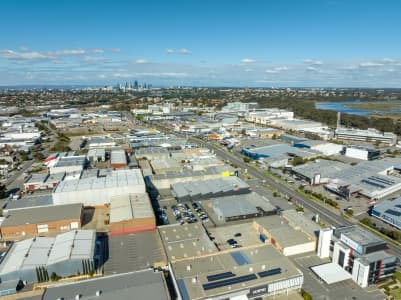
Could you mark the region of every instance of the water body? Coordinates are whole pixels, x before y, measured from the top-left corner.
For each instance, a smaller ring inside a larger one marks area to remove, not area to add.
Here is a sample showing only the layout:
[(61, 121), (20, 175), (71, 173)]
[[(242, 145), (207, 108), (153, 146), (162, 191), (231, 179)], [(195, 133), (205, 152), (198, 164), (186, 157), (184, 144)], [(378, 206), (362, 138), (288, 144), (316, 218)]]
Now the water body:
[(357, 104), (362, 102), (359, 100), (353, 100), (351, 101), (330, 102), (326, 102), (316, 103), (315, 106), (317, 109), (330, 110), (350, 114), (365, 116), (369, 116), (371, 114), (377, 113), (376, 111), (356, 108), (349, 107), (348, 105)]

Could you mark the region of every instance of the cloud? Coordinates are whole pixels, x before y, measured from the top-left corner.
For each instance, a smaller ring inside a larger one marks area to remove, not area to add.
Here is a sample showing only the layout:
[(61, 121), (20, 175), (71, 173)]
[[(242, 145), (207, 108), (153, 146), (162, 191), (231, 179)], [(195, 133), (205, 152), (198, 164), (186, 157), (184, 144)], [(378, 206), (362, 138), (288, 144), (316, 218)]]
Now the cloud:
[(119, 48), (113, 48), (112, 47), (111, 52), (116, 53), (120, 53), (121, 51), (121, 49)]
[(146, 64), (150, 63), (148, 60), (144, 59), (138, 59), (134, 62), (137, 64)]
[(254, 63), (257, 61), (255, 59), (247, 58), (243, 58), (245, 59), (241, 59), (241, 63), (245, 63), (246, 64), (250, 63)]
[(312, 72), (316, 72), (319, 70), (317, 68), (312, 66), (309, 66), (305, 69), (308, 71)]
[(38, 60), (53, 59), (56, 57), (54, 56), (34, 51), (35, 52), (19, 52), (11, 50), (0, 50), (0, 57), (13, 60)]
[(0, 57), (12, 60), (53, 60), (60, 57), (67, 56), (76, 56), (83, 55), (87, 53), (87, 51), (83, 49), (62, 49), (60, 50), (47, 52), (31, 51), (28, 52), (23, 50), (22, 52), (6, 49), (4, 50), (0, 50)]
[(105, 51), (103, 49), (95, 48), (96, 49), (92, 49), (91, 52), (95, 54), (103, 54)]
[(363, 68), (364, 67), (379, 67), (384, 65), (381, 63), (368, 61), (366, 62), (362, 62), (358, 65)]
[(252, 72), (253, 70), (254, 69), (246, 68), (248, 69), (244, 69), (244, 72)]
[(166, 49), (166, 53), (169, 54), (180, 54), (187, 55), (192, 54), (192, 51), (184, 48), (180, 49)]
[[(58, 56), (68, 56), (83, 55), (87, 53), (87, 51), (83, 49), (62, 49), (64, 50), (59, 50), (52, 53)], [(51, 53), (53, 52), (49, 52)]]
[(278, 66), (270, 69), (268, 69), (264, 72), (269, 73), (276, 73), (284, 71), (287, 71), (288, 69), (288, 67), (286, 66)]
[(169, 77), (178, 78), (187, 77), (190, 75), (184, 72), (156, 72), (154, 73), (150, 72), (146, 72), (144, 73), (138, 73), (134, 74), (137, 76), (152, 77)]
[(394, 63), (398, 61), (396, 59), (388, 58), (384, 58), (382, 61), (385, 63)]
[(88, 56), (84, 57), (83, 61), (86, 62), (91, 63), (95, 63), (104, 62), (106, 59), (103, 57), (93, 57)]
[(303, 62), (305, 63), (303, 64), (314, 65), (323, 65), (323, 62), (318, 60), (309, 59), (305, 59)]

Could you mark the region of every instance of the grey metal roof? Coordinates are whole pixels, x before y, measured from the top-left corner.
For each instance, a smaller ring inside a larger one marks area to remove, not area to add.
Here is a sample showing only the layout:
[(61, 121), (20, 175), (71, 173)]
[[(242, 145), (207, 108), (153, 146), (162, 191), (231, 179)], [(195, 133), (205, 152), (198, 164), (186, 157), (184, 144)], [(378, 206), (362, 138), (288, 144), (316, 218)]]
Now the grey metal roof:
[[(75, 300), (77, 294), (81, 295), (81, 299), (108, 299), (118, 300), (135, 299), (169, 300), (170, 298), (163, 274), (162, 272), (155, 272), (152, 270), (139, 271), (109, 276), (54, 286), (47, 288), (42, 300), (52, 300), (56, 299)], [(100, 291), (99, 297), (95, 294)]]
[(362, 246), (368, 246), (372, 245), (385, 243), (386, 242), (372, 233), (356, 225), (352, 225), (350, 226), (342, 227), (335, 229), (334, 233), (335, 233), (336, 236), (341, 237), (342, 233), (344, 235), (358, 244)]
[(172, 191), (172, 195), (178, 199), (182, 199), (187, 197), (194, 198), (210, 198), (218, 196), (222, 196), (225, 194), (233, 193), (248, 190), (249, 192), (249, 185), (236, 176), (227, 177), (215, 179), (192, 181), (188, 182), (176, 183), (171, 185)]
[[(18, 225), (43, 223), (61, 220), (76, 219), (80, 219), (81, 215), (82, 208), (82, 204), (76, 203), (74, 204), (60, 205), (54, 206), (30, 207), (30, 208), (14, 210), (10, 211), (6, 216), (0, 227), (20, 226)], [(23, 201), (22, 199), (17, 201)]]
[(82, 166), (84, 165), (86, 161), (86, 156), (84, 155), (80, 155), (82, 156), (68, 156), (60, 157), (54, 167), (58, 167), (75, 166)]
[(104, 177), (88, 177), (60, 182), (56, 189), (54, 193), (70, 192), (74, 191), (89, 190), (99, 190), (107, 188), (116, 188), (124, 186), (144, 186), (145, 185), (141, 171), (138, 169), (131, 169), (127, 170), (119, 170), (113, 171), (109, 173)]
[(71, 259), (89, 259), (93, 258), (93, 253), (95, 245), (96, 236), (96, 232), (93, 230), (77, 230), (57, 235), (54, 241), (54, 243), (47, 262), (48, 265)]
[(228, 196), (216, 198), (211, 199), (214, 210), (220, 215), (226, 218), (231, 217), (242, 215), (255, 214), (259, 212), (256, 207), (260, 207), (267, 212), (272, 211), (277, 208), (269, 202), (269, 200), (263, 197), (258, 194), (253, 192), (253, 193), (238, 195)]
[(20, 199), (16, 201), (11, 201), (7, 202), (6, 207), (3, 209), (6, 210), (23, 209), (33, 207), (48, 206), (53, 205), (53, 201), (51, 192), (47, 194), (44, 194), (32, 196), (27, 196)]
[(111, 164), (127, 164), (127, 160), (125, 151), (122, 149), (111, 150), (111, 160), (110, 158)]

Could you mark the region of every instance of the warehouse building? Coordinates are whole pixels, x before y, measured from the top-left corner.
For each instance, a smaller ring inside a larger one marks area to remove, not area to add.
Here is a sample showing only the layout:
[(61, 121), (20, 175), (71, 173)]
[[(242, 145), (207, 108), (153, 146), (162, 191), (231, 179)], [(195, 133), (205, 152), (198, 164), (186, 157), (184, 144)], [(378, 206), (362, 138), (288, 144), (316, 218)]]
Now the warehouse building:
[(187, 259), (174, 262), (171, 264), (173, 277), (180, 297), (184, 300), (195, 299), (258, 299), (269, 296), (284, 294), (290, 297), (289, 293), (293, 292), (297, 292), (301, 289), (303, 282), (303, 274), (290, 261), (271, 246), (258, 246), (240, 250), (219, 252), (215, 254)]
[(397, 137), (394, 133), (388, 132), (383, 133), (375, 129), (371, 128), (365, 130), (349, 128), (340, 128), (338, 127), (335, 131), (335, 137), (339, 139), (353, 140), (366, 141), (370, 141), (374, 142), (377, 141), (393, 145), (397, 142)]
[(383, 221), (384, 222), (389, 224), (401, 230), (401, 197), (398, 198), (393, 200), (386, 200), (377, 205), (376, 204), (372, 210), (372, 211), (371, 215)]
[(146, 148), (140, 148), (135, 151), (135, 155), (137, 159), (142, 159), (147, 158), (145, 159), (150, 160), (165, 159), (170, 157), (170, 153), (169, 152), (166, 148), (162, 147), (148, 147)]
[(25, 191), (31, 191), (40, 190), (53, 189), (59, 182), (65, 178), (65, 173), (57, 173), (53, 174), (43, 173), (32, 173), (27, 179), (24, 184), (24, 187)]
[(167, 158), (163, 159), (155, 159), (150, 161), (152, 168), (154, 174), (162, 174), (168, 172), (179, 172), (183, 169), (182, 168), (181, 164), (176, 161), (175, 159), (170, 158)]
[(169, 261), (174, 261), (197, 256), (202, 256), (217, 252), (218, 250), (215, 245), (210, 239), (202, 225), (196, 223), (180, 225), (178, 224), (162, 226), (158, 228), (164, 248), (164, 249)]
[(116, 300), (120, 300), (131, 299), (134, 294), (136, 298), (141, 299), (164, 300), (171, 300), (166, 281), (162, 272), (156, 272), (152, 270), (142, 270), (140, 271), (132, 272), (120, 274), (116, 274), (109, 276), (94, 278), (87, 280), (61, 284), (54, 286), (49, 286), (45, 291), (42, 300), (52, 300), (56, 299), (71, 300), (76, 300), (78, 298), (83, 300), (88, 299), (107, 300), (111, 299)]
[(253, 192), (247, 194), (227, 196), (223, 197), (215, 198), (203, 202), (201, 206), (206, 207), (211, 205), (216, 218), (212, 217), (214, 223), (244, 220), (265, 216), (273, 215), (277, 214), (277, 208), (269, 202), (269, 200)]
[(167, 172), (163, 174), (156, 174), (150, 177), (151, 182), (157, 190), (165, 189), (169, 189), (173, 184), (194, 181), (202, 180), (215, 179), (231, 176), (236, 176), (237, 173), (235, 169), (227, 165), (222, 166), (218, 166), (206, 168), (203, 170), (184, 170), (180, 172)]
[(60, 182), (53, 193), (54, 204), (81, 203), (87, 206), (99, 206), (110, 203), (110, 199), (114, 196), (143, 193), (146, 193), (146, 189), (143, 177), (139, 169), (129, 169), (127, 170), (115, 170), (103, 176), (93, 177), (89, 177)]
[(45, 194), (39, 193), (41, 194), (27, 195), (23, 196), (20, 200), (16, 201), (8, 201), (3, 208), (3, 213), (7, 214), (7, 213), (12, 211), (15, 210), (31, 208), (37, 207), (48, 206), (53, 206), (53, 201), (51, 193)]
[(83, 171), (87, 163), (85, 154), (80, 156), (68, 156), (60, 157), (57, 161), (54, 166), (50, 167), (49, 170), (50, 174), (63, 173), (71, 173), (75, 172), (79, 173)]
[(319, 152), (312, 150), (301, 149), (285, 144), (275, 144), (271, 145), (257, 148), (249, 148), (251, 149), (243, 148), (241, 151), (242, 154), (252, 159), (256, 160), (268, 158), (272, 158), (281, 157), (283, 154), (290, 158), (297, 157), (307, 158), (311, 158), (319, 156), (320, 154)]
[(356, 225), (342, 227), (335, 229), (323, 229), (319, 235), (318, 254), (321, 258), (331, 256), (333, 262), (313, 268), (311, 269), (328, 284), (333, 283), (350, 278), (362, 287), (366, 287), (379, 281), (393, 276), (399, 260), (396, 256), (392, 256), (386, 251), (388, 247), (385, 241), (381, 239), (372, 233), (363, 229)]
[(336, 161), (320, 159), (306, 164), (295, 166), (291, 168), (291, 173), (299, 179), (307, 182), (312, 185), (324, 184), (328, 183), (332, 181), (336, 178), (338, 171), (339, 173), (353, 167), (348, 164)]
[(65, 277), (80, 274), (87, 274), (93, 272), (97, 262), (95, 256), (98, 254), (95, 249), (96, 241), (96, 232), (92, 230), (76, 230), (60, 234), (55, 237), (39, 237), (28, 239), (14, 243), (8, 251), (0, 264), (0, 280), (3, 282), (17, 279), (25, 281), (29, 284), (49, 279), (52, 273), (56, 273), (58, 276)]
[(13, 210), (7, 213), (4, 220), (0, 226), (1, 235), (4, 240), (14, 240), (43, 235), (55, 234), (80, 228), (83, 216), (83, 208), (82, 204), (74, 203), (76, 204), (70, 204), (55, 206), (46, 206)]
[(312, 237), (304, 232), (300, 228), (296, 229), (289, 225), (289, 222), (281, 216), (270, 216), (268, 217), (258, 218), (253, 221), (253, 226), (260, 235), (262, 240), (266, 240), (286, 256), (290, 256), (315, 251), (316, 247), (316, 237)]
[(300, 148), (304, 148), (314, 150), (319, 152), (326, 156), (330, 156), (333, 155), (338, 154), (343, 151), (343, 146), (338, 144), (330, 143), (324, 141), (316, 140), (304, 140), (306, 141), (302, 141), (295, 143), (294, 142), (294, 147)]
[(227, 177), (216, 179), (203, 180), (179, 183), (172, 184), (171, 187), (172, 191), (171, 192), (174, 197), (179, 201), (196, 201), (219, 197), (246, 194), (251, 192), (250, 186), (238, 177), (234, 176), (229, 176), (231, 177)]
[(106, 157), (105, 150), (104, 148), (92, 148), (94, 149), (89, 149), (89, 150), (86, 157), (88, 158), (86, 159), (92, 163), (100, 162), (104, 162)]
[(127, 158), (125, 150), (121, 149), (111, 150), (111, 156), (110, 163), (112, 168), (114, 168), (114, 169), (127, 167)]
[(358, 159), (365, 160), (371, 160), (378, 159), (380, 156), (380, 151), (375, 149), (366, 147), (358, 146), (347, 146), (345, 150), (345, 156)]
[(113, 235), (127, 234), (144, 231), (155, 230), (156, 228), (156, 222), (152, 206), (148, 194), (144, 193), (138, 194), (131, 194), (112, 197), (110, 203), (110, 234)]
[(161, 239), (158, 230), (154, 230), (152, 231), (146, 231), (125, 235), (110, 235), (108, 238), (108, 258), (104, 265), (104, 275), (112, 275), (118, 273), (124, 273), (152, 268), (155, 269), (166, 267), (168, 263), (166, 255), (164, 251)]
[(107, 139), (103, 137), (90, 137), (89, 145), (89, 149), (97, 149), (101, 148), (105, 149), (105, 148), (109, 149), (117, 145), (116, 144), (114, 141)]

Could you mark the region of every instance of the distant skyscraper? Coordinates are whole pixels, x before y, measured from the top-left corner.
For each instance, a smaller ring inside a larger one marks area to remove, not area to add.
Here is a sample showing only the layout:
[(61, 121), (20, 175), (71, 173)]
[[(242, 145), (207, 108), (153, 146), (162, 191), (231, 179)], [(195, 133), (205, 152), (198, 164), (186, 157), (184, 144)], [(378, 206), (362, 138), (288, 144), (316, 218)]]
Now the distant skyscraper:
[(138, 89), (138, 82), (136, 79), (134, 82), (134, 88), (137, 89)]

